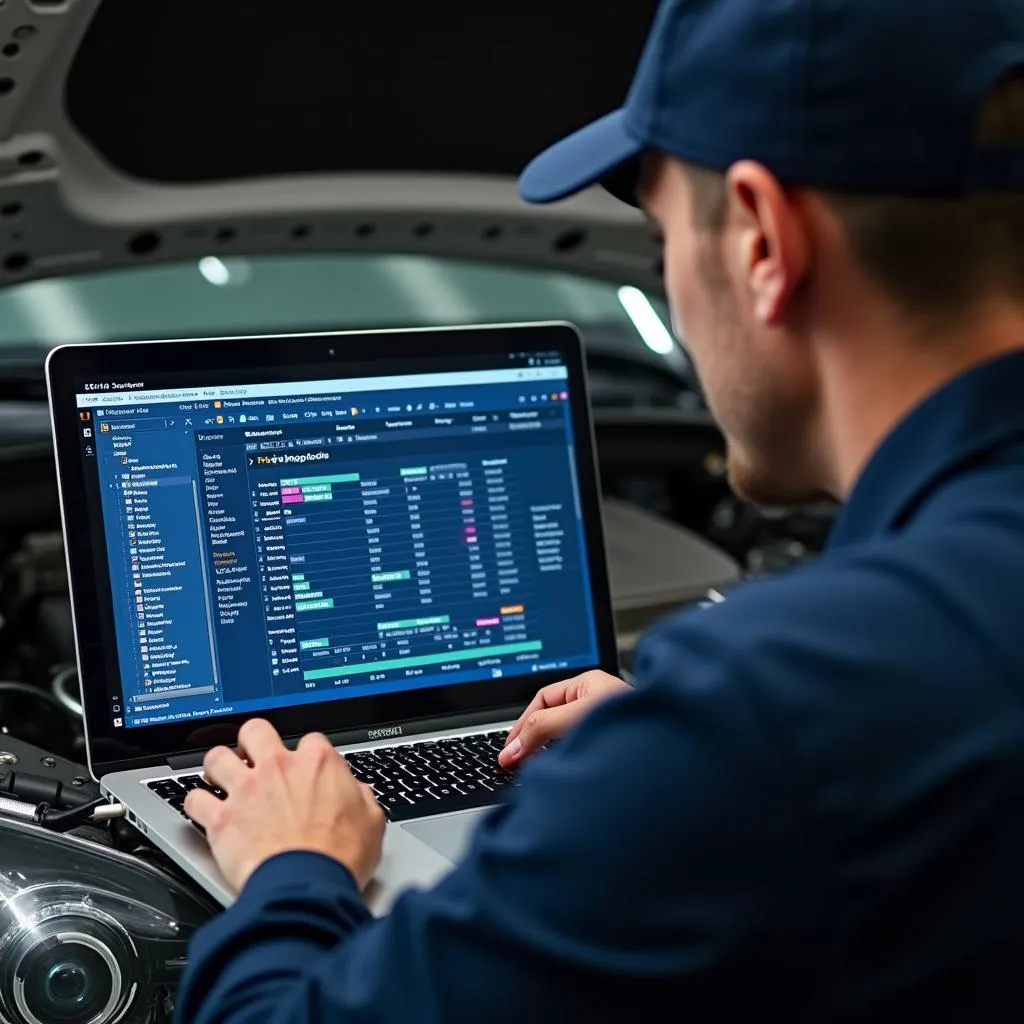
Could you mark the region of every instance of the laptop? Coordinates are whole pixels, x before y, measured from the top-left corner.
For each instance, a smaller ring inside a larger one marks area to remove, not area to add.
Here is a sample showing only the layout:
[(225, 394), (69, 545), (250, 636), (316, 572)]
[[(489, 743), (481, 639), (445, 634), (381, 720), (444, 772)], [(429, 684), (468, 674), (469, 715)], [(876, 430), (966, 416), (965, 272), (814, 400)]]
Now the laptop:
[(618, 669), (581, 339), (567, 323), (307, 334), (64, 346), (49, 354), (47, 373), (90, 771), (110, 799), (124, 805), (128, 819), (213, 897), (226, 905), (233, 899), (200, 831), (182, 812), (187, 791), (203, 786), (202, 759), (211, 746), (234, 743), (245, 719), (265, 716), (291, 744), (310, 731), (326, 732), (358, 777), (372, 785), (388, 816), (382, 864), (366, 897), (374, 913), (385, 912), (402, 889), (433, 884), (459, 860), (479, 820), (517, 784), (495, 762), (505, 734), (539, 687), (589, 669)]

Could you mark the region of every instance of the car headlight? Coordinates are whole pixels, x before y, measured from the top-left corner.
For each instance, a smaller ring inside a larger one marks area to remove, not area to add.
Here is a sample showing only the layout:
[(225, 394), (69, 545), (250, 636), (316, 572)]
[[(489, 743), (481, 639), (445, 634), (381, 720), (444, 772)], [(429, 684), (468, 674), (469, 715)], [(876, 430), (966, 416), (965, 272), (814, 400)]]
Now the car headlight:
[(72, 836), (57, 835), (31, 825), (0, 819), (0, 1020), (5, 1024), (157, 1024), (170, 1018), (175, 987), (183, 969), (188, 942), (197, 927), (210, 917), (215, 908), (172, 876), (143, 861)]

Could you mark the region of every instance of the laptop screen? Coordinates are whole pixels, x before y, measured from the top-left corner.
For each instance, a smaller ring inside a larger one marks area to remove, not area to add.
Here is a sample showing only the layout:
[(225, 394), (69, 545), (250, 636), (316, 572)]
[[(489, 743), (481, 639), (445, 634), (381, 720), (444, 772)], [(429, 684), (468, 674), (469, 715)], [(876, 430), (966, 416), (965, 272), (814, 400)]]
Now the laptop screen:
[(131, 730), (231, 715), (248, 717), (278, 709), (519, 676), (569, 675), (601, 663), (580, 484), (574, 404), (586, 400), (570, 376), (564, 351), (507, 353), (475, 369), (471, 360), (420, 360), (412, 373), (381, 364), (338, 376), (262, 381), (259, 373), (145, 374), (144, 379), (81, 384), (75, 395), (82, 458), (101, 518), (119, 676), (106, 713), (112, 730)]

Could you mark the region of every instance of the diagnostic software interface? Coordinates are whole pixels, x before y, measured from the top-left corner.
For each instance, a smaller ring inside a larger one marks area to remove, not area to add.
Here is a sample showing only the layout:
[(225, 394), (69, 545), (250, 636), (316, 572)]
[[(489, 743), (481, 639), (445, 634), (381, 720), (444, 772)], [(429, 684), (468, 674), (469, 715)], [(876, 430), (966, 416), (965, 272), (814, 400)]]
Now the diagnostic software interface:
[(115, 727), (133, 728), (225, 713), (245, 713), (301, 703), (596, 664), (597, 645), (586, 561), (571, 417), (568, 374), (558, 358), (538, 357), (509, 368), (283, 383), (252, 384), (80, 394), (77, 402), (83, 457), (99, 488), (123, 692), (111, 712)]

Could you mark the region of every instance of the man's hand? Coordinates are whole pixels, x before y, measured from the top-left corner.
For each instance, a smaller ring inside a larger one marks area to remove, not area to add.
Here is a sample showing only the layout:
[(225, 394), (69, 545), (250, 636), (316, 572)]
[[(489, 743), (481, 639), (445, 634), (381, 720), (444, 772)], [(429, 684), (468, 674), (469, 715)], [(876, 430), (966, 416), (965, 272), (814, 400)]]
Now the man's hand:
[(629, 690), (630, 686), (622, 680), (600, 671), (590, 671), (572, 679), (544, 687), (537, 694), (510, 731), (498, 759), (503, 768), (511, 770), (539, 748), (562, 735), (600, 701)]
[(291, 851), (314, 851), (336, 859), (351, 871), (361, 890), (368, 884), (380, 861), (385, 817), (370, 788), (354, 778), (348, 766), (322, 734), (304, 736), (294, 753), (286, 749), (274, 728), (264, 720), (250, 720), (239, 730), (239, 756), (224, 746), (211, 749), (203, 761), (206, 780), (229, 794), (224, 801), (203, 790), (192, 790), (184, 804), (187, 815), (205, 828), (212, 852), (230, 885), (239, 891), (257, 867), (276, 854)]

